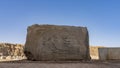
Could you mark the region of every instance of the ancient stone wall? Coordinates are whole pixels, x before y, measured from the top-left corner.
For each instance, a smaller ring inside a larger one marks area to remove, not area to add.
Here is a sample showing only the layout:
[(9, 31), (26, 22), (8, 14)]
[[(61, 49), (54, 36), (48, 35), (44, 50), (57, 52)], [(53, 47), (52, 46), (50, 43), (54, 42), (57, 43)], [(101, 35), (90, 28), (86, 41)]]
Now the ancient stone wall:
[(6, 60), (10, 60), (17, 59), (15, 60), (19, 59), (17, 60), (24, 59), (25, 59), (25, 56), (23, 48), (24, 49), (23, 47), (24, 46), (20, 44), (16, 44), (4, 43), (0, 43), (0, 57), (1, 61), (2, 59)]

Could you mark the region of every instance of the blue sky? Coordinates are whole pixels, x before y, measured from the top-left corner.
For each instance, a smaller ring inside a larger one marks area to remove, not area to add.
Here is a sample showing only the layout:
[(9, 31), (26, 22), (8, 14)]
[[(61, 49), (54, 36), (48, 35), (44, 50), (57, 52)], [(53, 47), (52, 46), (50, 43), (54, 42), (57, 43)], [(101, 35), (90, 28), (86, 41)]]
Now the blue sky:
[(106, 46), (113, 47), (120, 47), (120, 6), (120, 0), (0, 0), (0, 42), (19, 43), (20, 43), (24, 44), (25, 42), (27, 30), (27, 27), (33, 24), (47, 24), (64, 25), (85, 26), (87, 27), (89, 31), (90, 41), (90, 45)]

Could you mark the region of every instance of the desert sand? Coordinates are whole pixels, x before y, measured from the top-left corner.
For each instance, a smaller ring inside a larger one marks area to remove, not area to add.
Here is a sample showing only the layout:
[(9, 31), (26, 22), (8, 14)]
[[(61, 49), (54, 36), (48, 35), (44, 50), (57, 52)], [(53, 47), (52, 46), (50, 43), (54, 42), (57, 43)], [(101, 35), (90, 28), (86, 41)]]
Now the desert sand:
[(112, 61), (114, 60), (110, 61), (76, 61), (72, 62), (74, 61), (69, 62), (71, 61), (65, 62), (50, 62), (46, 61), (48, 62), (44, 61), (29, 61), (25, 60), (27, 61), (19, 61), (5, 62), (1, 62), (0, 64), (0, 68), (120, 68), (120, 61), (114, 61), (116, 60)]

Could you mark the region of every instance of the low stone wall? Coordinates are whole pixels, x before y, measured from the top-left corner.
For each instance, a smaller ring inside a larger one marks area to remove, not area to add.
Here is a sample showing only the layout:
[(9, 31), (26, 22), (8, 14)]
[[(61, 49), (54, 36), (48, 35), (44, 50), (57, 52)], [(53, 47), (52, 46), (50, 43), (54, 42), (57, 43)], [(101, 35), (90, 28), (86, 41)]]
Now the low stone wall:
[(120, 60), (120, 47), (118, 48), (99, 48), (99, 56), (100, 60)]
[(0, 43), (0, 60), (18, 60), (25, 59), (26, 58), (24, 53), (24, 49), (23, 45), (19, 44), (15, 44), (5, 43)]

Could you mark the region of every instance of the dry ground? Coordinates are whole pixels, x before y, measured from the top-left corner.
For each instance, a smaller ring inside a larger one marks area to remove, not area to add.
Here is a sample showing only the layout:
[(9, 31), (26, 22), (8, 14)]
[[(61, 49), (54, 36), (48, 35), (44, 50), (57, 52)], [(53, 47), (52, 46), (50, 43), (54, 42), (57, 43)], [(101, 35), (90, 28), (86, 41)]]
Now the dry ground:
[(72, 62), (73, 61), (63, 62), (48, 62), (50, 61), (47, 62), (43, 61), (45, 62), (41, 61), (14, 61), (10, 62), (1, 62), (0, 64), (0, 68), (120, 68), (120, 61), (80, 61), (82, 62), (78, 61)]

